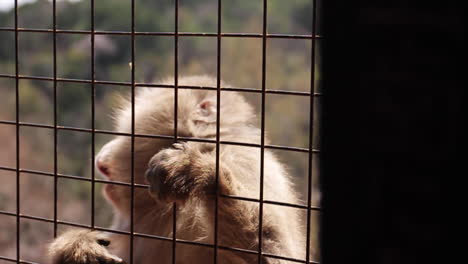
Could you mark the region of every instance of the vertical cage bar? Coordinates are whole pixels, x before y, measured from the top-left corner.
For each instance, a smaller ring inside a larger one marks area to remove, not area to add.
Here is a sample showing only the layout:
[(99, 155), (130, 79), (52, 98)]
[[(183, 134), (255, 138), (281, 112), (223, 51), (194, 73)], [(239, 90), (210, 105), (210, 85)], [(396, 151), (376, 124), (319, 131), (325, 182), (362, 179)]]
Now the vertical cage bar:
[(20, 137), (19, 102), (19, 50), (18, 11), (18, 0), (15, 0), (14, 14), (15, 34), (15, 103), (16, 111), (15, 115), (16, 137), (16, 262), (19, 264), (20, 262)]
[(267, 0), (263, 0), (263, 9), (262, 50), (262, 80), (261, 117), (261, 129), (260, 170), (260, 174), (259, 213), (258, 241), (258, 263), (261, 264), (262, 262), (262, 249), (263, 227), (263, 207), (264, 185), (264, 163), (265, 141), (265, 112), (266, 90), (266, 59), (267, 37), (266, 39), (267, 31)]
[[(175, 0), (174, 7), (174, 142), (177, 142), (178, 137), (177, 132), (178, 128), (177, 127), (178, 122), (177, 121), (179, 110), (179, 48), (179, 0)], [(174, 202), (172, 210), (172, 263), (175, 264), (176, 262), (176, 250), (177, 242), (176, 244), (177, 234), (177, 204)]]
[(217, 264), (218, 262), (218, 217), (219, 186), (220, 152), (220, 121), (221, 89), (221, 37), (222, 23), (221, 19), (222, 7), (222, 0), (218, 0), (218, 10), (217, 17), (218, 15), (217, 28), (217, 77), (216, 81), (217, 103), (216, 128), (216, 142), (215, 181), (216, 190), (215, 199), (214, 239), (214, 263)]
[(131, 189), (131, 195), (130, 204), (131, 202), (130, 211), (130, 251), (129, 260), (130, 264), (133, 264), (134, 258), (134, 213), (135, 215), (134, 208), (135, 180), (134, 170), (135, 150), (135, 67), (136, 69), (135, 60), (135, 0), (132, 0), (131, 3), (131, 98), (131, 103), (132, 107), (131, 114)]
[(307, 211), (306, 250), (306, 263), (310, 263), (310, 255), (311, 219), (312, 193), (313, 166), (313, 154), (314, 140), (313, 142), (314, 134), (314, 116), (315, 96), (314, 98), (315, 90), (315, 63), (316, 41), (316, 13), (317, 6), (316, 4), (317, 0), (312, 0), (312, 30), (311, 34), (313, 37), (311, 41), (311, 67), (310, 90), (310, 105), (309, 128), (309, 149), (308, 172), (308, 184)]
[[(178, 142), (178, 56), (179, 34), (179, 0), (175, 0), (174, 13), (174, 142)], [(176, 237), (177, 225), (177, 206), (175, 202), (173, 204), (173, 213), (172, 248), (172, 263), (175, 264), (176, 262), (176, 241), (177, 235)]]
[(54, 99), (53, 97), (54, 103), (53, 101), (54, 109), (54, 238), (57, 237), (58, 215), (57, 201), (58, 199), (58, 175), (57, 177), (58, 169), (57, 159), (58, 145), (57, 136), (58, 132), (57, 125), (57, 49), (56, 16), (56, 0), (53, 0), (52, 5), (53, 3), (53, 93)]
[(91, 43), (91, 127), (92, 131), (91, 136), (91, 185), (91, 228), (94, 229), (95, 227), (95, 170), (93, 165), (95, 158), (95, 33), (94, 35), (95, 27), (95, 21), (94, 16), (95, 6), (94, 0), (91, 0), (90, 4), (91, 26), (90, 24), (91, 29), (91, 33), (90, 37)]

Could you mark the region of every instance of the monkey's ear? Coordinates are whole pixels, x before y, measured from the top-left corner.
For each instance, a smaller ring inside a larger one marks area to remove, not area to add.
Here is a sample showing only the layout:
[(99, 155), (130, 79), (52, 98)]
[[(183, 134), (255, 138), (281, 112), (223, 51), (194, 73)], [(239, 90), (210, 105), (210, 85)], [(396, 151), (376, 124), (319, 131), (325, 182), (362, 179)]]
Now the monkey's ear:
[(216, 122), (216, 115), (217, 109), (216, 102), (210, 99), (206, 99), (197, 105), (195, 121), (200, 121), (208, 123)]
[(217, 109), (216, 108), (216, 104), (214, 101), (210, 100), (206, 100), (202, 102), (198, 105), (198, 107), (203, 115), (208, 116), (216, 113)]

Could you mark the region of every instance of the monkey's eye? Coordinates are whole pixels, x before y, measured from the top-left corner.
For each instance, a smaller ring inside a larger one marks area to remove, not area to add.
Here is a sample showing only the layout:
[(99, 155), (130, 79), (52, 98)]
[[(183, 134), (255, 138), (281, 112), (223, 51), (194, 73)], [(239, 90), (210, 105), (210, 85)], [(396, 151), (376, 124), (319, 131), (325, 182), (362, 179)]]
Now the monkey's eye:
[(98, 239), (97, 242), (99, 245), (105, 246), (105, 247), (110, 245), (110, 241), (105, 239)]

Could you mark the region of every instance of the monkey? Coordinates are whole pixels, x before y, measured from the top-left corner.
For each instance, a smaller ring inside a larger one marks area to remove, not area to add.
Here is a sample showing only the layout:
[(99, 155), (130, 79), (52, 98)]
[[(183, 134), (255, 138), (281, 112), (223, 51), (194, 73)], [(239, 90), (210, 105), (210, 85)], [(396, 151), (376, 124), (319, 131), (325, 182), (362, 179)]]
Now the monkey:
[[(219, 107), (216, 91), (200, 89), (178, 89), (177, 100), (177, 122), (175, 117), (174, 89), (137, 87), (134, 109), (130, 100), (123, 101), (115, 112), (115, 125), (118, 131), (146, 135), (168, 135), (167, 138), (133, 137), (133, 175), (135, 184), (148, 184), (149, 188), (134, 188), (133, 221), (135, 233), (156, 234), (170, 240), (151, 239), (134, 236), (133, 247), (133, 262), (140, 264), (170, 263), (172, 259), (172, 239), (175, 229), (177, 238), (213, 245), (216, 238), (220, 246), (246, 249), (247, 253), (235, 250), (218, 249), (217, 256), (219, 263), (245, 264), (258, 262), (259, 235), (261, 227), (261, 251), (270, 254), (299, 259), (304, 259), (306, 252), (305, 227), (301, 213), (297, 209), (264, 203), (261, 220), (259, 202), (261, 165), (263, 167), (263, 198), (297, 204), (301, 201), (294, 190), (293, 182), (285, 167), (269, 149), (264, 149), (263, 165), (259, 148), (247, 144), (260, 144), (262, 133), (253, 107), (236, 91), (222, 90)], [(71, 230), (65, 232), (49, 245), (49, 254), (54, 264), (115, 264), (130, 263), (130, 245), (128, 236), (86, 230), (82, 231)], [(132, 137), (118, 136), (103, 146), (95, 158), (95, 166), (103, 177), (112, 181), (130, 183), (132, 173)], [(114, 210), (112, 229), (130, 230), (131, 214), (131, 192), (129, 186), (107, 183), (103, 189), (103, 194)], [(209, 263), (213, 261), (214, 247), (199, 247), (176, 243), (176, 263)], [(180, 84), (206, 87), (215, 84), (217, 79), (207, 76), (190, 76), (178, 78)], [(280, 258), (261, 256), (263, 264), (291, 263)], [(220, 140), (224, 142), (241, 142), (248, 145), (240, 145), (219, 143), (218, 162), (217, 167), (216, 141), (218, 129)], [(203, 140), (179, 140), (175, 142), (170, 136), (174, 136), (176, 121), (178, 137)], [(166, 79), (161, 84), (173, 85), (173, 79)], [(234, 197), (248, 197), (254, 201), (238, 199)], [(217, 238), (214, 237), (217, 220)], [(222, 87), (231, 87), (222, 82)], [(175, 216), (177, 225), (172, 225)], [(174, 203), (177, 209), (174, 217)], [(265, 145), (269, 142), (265, 135)]]

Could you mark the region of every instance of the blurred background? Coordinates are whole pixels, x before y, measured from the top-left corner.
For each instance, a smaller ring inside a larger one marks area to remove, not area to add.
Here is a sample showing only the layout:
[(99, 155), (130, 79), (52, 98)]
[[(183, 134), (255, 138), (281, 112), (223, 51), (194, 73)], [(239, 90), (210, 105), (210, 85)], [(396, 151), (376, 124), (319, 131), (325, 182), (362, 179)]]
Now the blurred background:
[[(271, 39), (267, 41), (266, 89), (311, 92), (311, 39)], [(309, 114), (310, 100), (308, 96), (267, 94), (266, 99), (266, 129), (272, 145), (309, 148)], [(222, 38), (221, 69), (222, 79), (234, 87), (261, 89), (262, 71), (262, 38)], [(137, 36), (135, 41), (136, 53), (136, 82), (156, 83), (174, 74), (174, 38), (170, 36)], [(131, 37), (119, 35), (95, 35), (96, 79), (102, 81), (131, 82)], [(268, 33), (310, 35), (312, 31), (312, 0), (268, 0)], [(57, 74), (59, 78), (91, 79), (91, 53), (90, 36), (85, 34), (57, 34)], [(91, 133), (58, 130), (58, 173), (90, 178), (93, 169), (91, 147)], [(35, 32), (19, 32), (19, 75), (53, 77), (53, 34)], [(58, 99), (57, 104), (58, 126), (91, 128), (91, 85), (59, 81), (57, 85)], [(21, 122), (53, 125), (54, 112), (53, 99), (53, 83), (49, 81), (21, 79), (19, 83), (19, 114)], [(54, 167), (53, 129), (22, 126), (20, 130), (20, 168), (53, 173)], [(216, 37), (179, 37), (179, 76), (196, 75), (216, 75)], [(59, 178), (58, 187), (58, 220), (90, 225), (91, 221), (91, 186), (89, 182)], [(53, 219), (53, 177), (35, 174), (21, 173), (21, 214)], [(15, 32), (0, 30), (0, 121), (15, 121), (15, 80), (6, 76), (15, 74)], [(229, 0), (222, 3), (222, 31), (228, 33), (262, 33), (262, 0)], [(174, 32), (174, 0), (136, 0), (136, 32)], [(179, 13), (179, 31), (217, 33), (217, 0), (180, 0)], [(21, 223), (21, 259), (28, 261), (45, 263), (43, 245), (53, 238), (53, 224), (22, 218)], [(95, 29), (103, 31), (131, 31), (131, 0), (95, 0)], [(90, 30), (91, 13), (89, 0), (57, 1), (57, 28), (65, 30)], [(112, 130), (112, 111), (117, 94), (128, 98), (131, 87), (116, 85), (96, 85), (95, 118), (96, 129)], [(20, 28), (52, 29), (52, 3), (48, 0), (19, 1), (18, 22)], [(309, 154), (275, 149), (276, 155), (286, 164), (305, 205), (307, 198)], [(0, 167), (16, 168), (16, 127), (0, 122)], [(0, 211), (16, 213), (16, 173), (0, 168)], [(16, 217), (0, 214), (0, 256), (16, 258)], [(100, 195), (102, 184), (96, 184), (96, 201), (95, 214), (97, 226), (109, 227), (112, 211)], [(0, 28), (14, 28), (14, 0), (0, 0)], [(318, 150), (320, 100), (318, 96), (315, 100), (314, 132), (314, 148)], [(318, 183), (318, 157), (314, 156), (313, 203), (318, 205), (320, 195), (316, 187)], [(260, 120), (261, 93), (244, 93), (245, 97), (255, 106)], [(320, 53), (315, 58), (315, 93), (320, 93)], [(96, 151), (113, 136), (96, 134)], [(314, 226), (312, 239), (316, 241), (317, 228)], [(314, 224), (317, 216), (313, 211)], [(316, 43), (320, 49), (320, 39)]]

